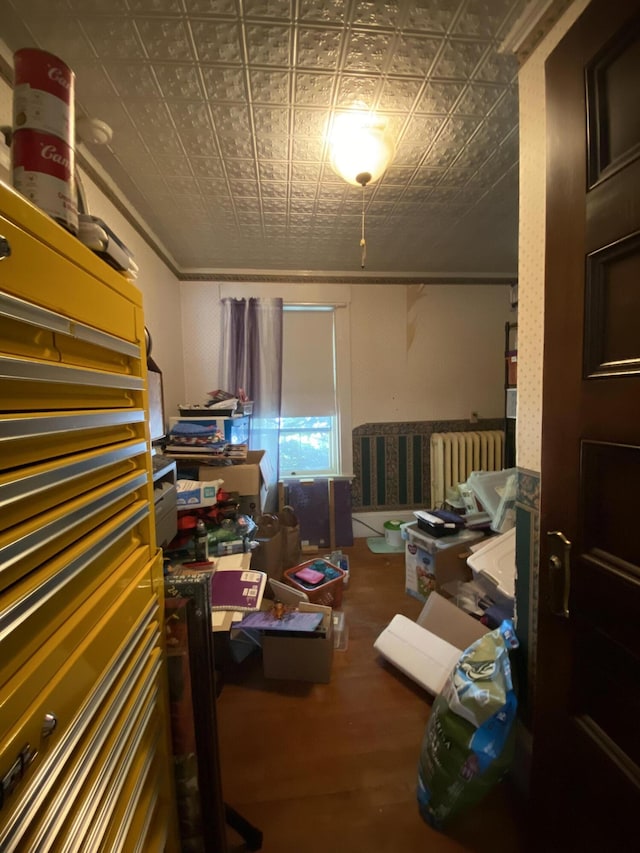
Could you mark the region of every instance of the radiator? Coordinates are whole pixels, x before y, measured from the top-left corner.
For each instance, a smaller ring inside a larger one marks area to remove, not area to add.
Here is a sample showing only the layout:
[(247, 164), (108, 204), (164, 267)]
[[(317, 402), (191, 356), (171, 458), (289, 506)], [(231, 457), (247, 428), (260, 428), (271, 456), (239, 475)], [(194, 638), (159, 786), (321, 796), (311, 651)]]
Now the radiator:
[(502, 469), (504, 432), (499, 430), (486, 430), (488, 431), (466, 432), (432, 433), (430, 445), (431, 501), (432, 507), (442, 506), (447, 496), (447, 489), (466, 481), (471, 471), (494, 471)]

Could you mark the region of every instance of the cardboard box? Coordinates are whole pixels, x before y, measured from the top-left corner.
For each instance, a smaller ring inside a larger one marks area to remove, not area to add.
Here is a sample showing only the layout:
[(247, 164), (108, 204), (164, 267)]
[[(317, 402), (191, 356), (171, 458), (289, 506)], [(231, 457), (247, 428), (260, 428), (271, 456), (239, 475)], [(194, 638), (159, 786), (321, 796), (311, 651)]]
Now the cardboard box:
[(249, 515), (253, 515), (263, 512), (267, 495), (270, 472), (270, 468), (267, 455), (265, 450), (250, 450), (247, 454), (247, 462), (242, 464), (235, 464), (228, 466), (200, 466), (198, 470), (199, 480), (223, 479), (222, 487), (224, 491), (236, 493), (240, 496), (240, 512)]
[(324, 616), (319, 630), (308, 635), (288, 636), (284, 633), (264, 632), (262, 639), (263, 669), (266, 678), (300, 680), (327, 684), (330, 680), (334, 649), (334, 645), (332, 611), (330, 607), (300, 601), (299, 610), (310, 612), (321, 612)]
[(438, 593), (432, 592), (415, 622), (402, 615), (395, 615), (388, 627), (380, 634), (374, 644), (374, 648), (395, 666), (433, 695), (440, 693), (445, 685), (448, 677), (463, 651), (487, 632), (486, 626), (465, 613)]
[(176, 499), (177, 510), (182, 510), (209, 507), (215, 505), (217, 500), (217, 496), (220, 480), (215, 481), (211, 479), (207, 482), (178, 479), (176, 485), (177, 492)]
[(433, 590), (442, 591), (444, 586), (454, 581), (467, 581), (471, 579), (471, 571), (465, 560), (471, 544), (484, 536), (481, 532), (466, 530), (452, 536), (436, 537), (418, 529), (417, 523), (403, 525), (402, 534), (405, 541), (405, 586), (406, 592), (421, 601), (426, 601)]

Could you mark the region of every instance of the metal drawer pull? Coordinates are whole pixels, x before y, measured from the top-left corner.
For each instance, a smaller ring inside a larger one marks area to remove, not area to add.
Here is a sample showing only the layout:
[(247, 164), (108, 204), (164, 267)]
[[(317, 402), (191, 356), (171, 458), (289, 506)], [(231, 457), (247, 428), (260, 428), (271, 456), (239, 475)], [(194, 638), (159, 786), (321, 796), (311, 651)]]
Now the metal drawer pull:
[(56, 715), (52, 713), (46, 713), (42, 724), (41, 733), (42, 737), (46, 739), (53, 733), (57, 726), (58, 721)]
[(10, 245), (8, 241), (4, 236), (0, 235), (0, 260), (7, 258), (11, 255), (11, 249)]

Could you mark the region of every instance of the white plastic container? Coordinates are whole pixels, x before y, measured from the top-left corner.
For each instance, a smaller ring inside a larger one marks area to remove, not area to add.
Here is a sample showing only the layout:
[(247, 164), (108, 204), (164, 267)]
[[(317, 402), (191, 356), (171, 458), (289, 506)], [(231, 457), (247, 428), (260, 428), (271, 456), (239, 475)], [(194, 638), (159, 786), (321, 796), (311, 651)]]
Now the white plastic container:
[(402, 526), (403, 522), (398, 520), (389, 520), (383, 524), (386, 544), (391, 547), (401, 548), (403, 543), (402, 534)]

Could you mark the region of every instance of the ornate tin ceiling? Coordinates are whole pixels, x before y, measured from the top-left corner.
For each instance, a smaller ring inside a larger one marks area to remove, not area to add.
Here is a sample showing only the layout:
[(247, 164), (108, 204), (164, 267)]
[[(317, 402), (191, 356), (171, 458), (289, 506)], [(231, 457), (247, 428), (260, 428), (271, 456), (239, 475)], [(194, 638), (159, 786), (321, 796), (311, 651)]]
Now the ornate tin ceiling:
[(4, 0), (0, 34), (10, 51), (34, 45), (55, 53), (75, 70), (77, 112), (102, 119), (114, 129), (109, 146), (87, 146), (141, 218), (145, 220), (181, 272), (260, 270), (335, 272), (360, 271), (361, 189), (347, 185), (331, 168), (323, 135), (330, 111), (360, 99), (386, 116), (397, 148), (393, 162), (381, 180), (365, 189), (368, 273), (516, 273), (518, 196), (518, 112), (516, 59), (497, 50), (525, 4), (525, 0)]

